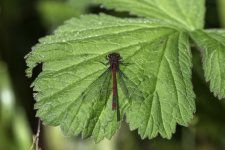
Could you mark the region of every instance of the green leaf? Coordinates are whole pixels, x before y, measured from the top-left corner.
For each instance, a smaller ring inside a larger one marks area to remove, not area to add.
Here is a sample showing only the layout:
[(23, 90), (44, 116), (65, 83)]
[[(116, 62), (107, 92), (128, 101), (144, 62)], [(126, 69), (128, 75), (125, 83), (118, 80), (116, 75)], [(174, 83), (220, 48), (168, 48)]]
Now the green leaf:
[(55, 26), (58, 24), (62, 24), (63, 21), (69, 18), (73, 17), (77, 17), (81, 15), (82, 14), (87, 13), (87, 8), (93, 3), (92, 0), (73, 0), (59, 1), (45, 0), (41, 0), (43, 1), (39, 1), (37, 5), (38, 10), (41, 15), (43, 21), (49, 28), (49, 25), (54, 26)]
[[(188, 43), (188, 37), (187, 33), (174, 29), (163, 22), (158, 20), (136, 19), (121, 19), (104, 15), (97, 16), (93, 15), (83, 16), (79, 19), (72, 19), (68, 21), (62, 26), (57, 29), (53, 35), (40, 39), (40, 43), (33, 47), (33, 50), (26, 57), (28, 68), (26, 72), (30, 78), (33, 68), (41, 62), (43, 65), (42, 71), (32, 85), (34, 87), (36, 103), (34, 108), (38, 109), (37, 116), (41, 118), (45, 124), (57, 126), (60, 125), (66, 135), (77, 135), (81, 133), (84, 138), (91, 137), (97, 142), (106, 137), (110, 139), (119, 127), (121, 122), (117, 122), (116, 115), (116, 111), (112, 111), (111, 104), (112, 99), (111, 94), (110, 80), (107, 76), (107, 71), (108, 67), (99, 62), (106, 62), (105, 57), (108, 53), (117, 52), (122, 56), (125, 63), (131, 64), (120, 68), (133, 83), (137, 85), (145, 98), (142, 102), (133, 100), (132, 99), (130, 104), (123, 94), (120, 85), (118, 90), (121, 118), (125, 113), (127, 116), (127, 121), (132, 129), (138, 128), (140, 134), (142, 138), (148, 137), (153, 138), (159, 133), (164, 137), (170, 138), (175, 129), (176, 123), (183, 125), (187, 124), (193, 116), (195, 108), (193, 99), (194, 97), (191, 81), (191, 56)], [(109, 85), (109, 89), (103, 87)]]
[(119, 11), (127, 11), (131, 13), (132, 14), (145, 17), (162, 19), (171, 23), (175, 23), (178, 26), (180, 26), (187, 29), (187, 30), (202, 29), (204, 25), (204, 19), (205, 7), (204, 5), (205, 1), (203, 0), (95, 0), (99, 3), (103, 4), (105, 7)]
[(203, 62), (203, 67), (206, 81), (210, 83), (210, 90), (215, 94), (213, 95), (218, 96), (219, 100), (225, 97), (225, 69), (224, 71), (225, 65), (225, 30), (207, 30), (205, 31), (201, 30), (197, 30), (193, 32), (192, 31), (191, 35), (193, 39), (200, 48), (202, 56)]
[(213, 33), (211, 34), (215, 33), (213, 34), (218, 34), (225, 37), (225, 29), (206, 29), (208, 30), (204, 30), (208, 33)]
[(175, 131), (176, 123), (187, 126), (190, 121), (193, 117), (193, 112), (195, 111), (194, 94), (192, 88), (192, 84), (190, 80), (191, 76), (191, 55), (189, 47), (188, 36), (186, 33), (180, 32), (174, 32), (168, 36), (163, 38), (163, 41), (158, 41), (153, 43), (149, 43), (143, 46), (142, 53), (138, 56), (132, 57), (135, 59), (142, 58), (143, 63), (140, 67), (144, 68), (142, 74), (146, 76), (144, 76), (142, 81), (143, 85), (143, 89), (146, 94), (145, 99), (141, 105), (137, 103), (133, 103), (130, 110), (127, 114), (128, 121), (132, 130), (138, 128), (138, 131), (142, 138), (151, 138), (155, 137), (159, 132), (163, 137), (170, 138)]
[(224, 10), (225, 6), (225, 1), (223, 0), (219, 0), (215, 2), (217, 2), (216, 6), (217, 4), (218, 14), (219, 20), (221, 27), (223, 27), (224, 29), (225, 25), (225, 19), (224, 21), (225, 15), (225, 8)]
[(73, 16), (77, 16), (80, 14), (75, 9), (68, 4), (60, 1), (39, 1), (37, 5), (38, 13), (39, 11), (41, 18), (42, 16), (42, 21), (44, 22), (47, 27), (49, 27), (49, 25), (53, 25), (60, 24), (65, 20)]

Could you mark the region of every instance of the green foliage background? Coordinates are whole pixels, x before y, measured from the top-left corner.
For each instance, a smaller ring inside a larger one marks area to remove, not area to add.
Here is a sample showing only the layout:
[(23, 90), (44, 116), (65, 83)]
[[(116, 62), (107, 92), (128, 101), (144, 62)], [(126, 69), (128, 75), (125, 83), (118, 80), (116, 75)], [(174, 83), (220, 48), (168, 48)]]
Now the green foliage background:
[[(222, 137), (224, 136), (223, 125), (224, 101), (217, 102), (219, 101), (209, 92), (208, 87), (204, 80), (203, 73), (201, 67), (201, 61), (199, 52), (195, 50), (192, 51), (194, 64), (193, 69), (193, 81), (197, 105), (197, 112), (191, 126), (187, 129), (181, 129), (179, 126), (176, 134), (171, 141), (166, 141), (159, 138), (151, 141), (150, 145), (147, 140), (141, 141), (145, 143), (139, 145), (137, 142), (139, 138), (135, 132), (130, 135), (135, 142), (136, 147), (149, 146), (159, 148), (159, 147), (163, 148), (163, 144), (172, 149), (179, 148), (181, 145), (185, 150), (185, 145), (192, 145), (193, 149), (206, 143), (208, 143), (208, 147), (223, 147)], [(28, 86), (29, 84), (26, 79), (21, 76), (24, 75), (23, 70), (18, 68), (25, 68), (25, 64), (15, 63), (17, 62), (21, 62), (23, 56), (29, 51), (29, 47), (37, 42), (35, 37), (40, 37), (40, 34), (44, 35), (44, 27), (38, 27), (34, 18), (36, 26), (30, 26), (25, 22), (21, 22), (21, 26), (17, 26), (17, 29), (24, 28), (24, 30), (15, 30), (19, 33), (32, 33), (33, 39), (33, 43), (31, 38), (27, 38), (29, 34), (20, 34), (13, 33), (16, 43), (18, 42), (19, 48), (15, 45), (7, 44), (10, 38), (5, 37), (3, 44), (3, 48), (1, 48), (1, 53), (3, 60), (7, 62), (13, 81), (17, 94), (23, 97), (19, 103), (29, 112), (27, 116), (31, 119), (35, 115), (32, 111), (31, 102), (30, 100), (32, 96)], [(41, 1), (35, 7), (40, 12), (43, 19), (41, 22), (48, 28), (48, 32), (57, 26), (57, 24), (61, 24), (61, 21), (72, 16), (78, 15), (85, 12), (92, 11), (94, 12), (99, 11), (99, 8), (85, 9), (90, 7), (85, 4), (81, 8), (79, 13), (74, 12), (75, 5), (74, 3), (62, 2), (49, 2), (49, 6), (55, 6), (55, 8), (51, 7), (48, 7), (48, 2)], [(12, 13), (4, 14), (4, 26), (1, 26), (2, 33), (9, 31), (14, 28), (13, 22), (17, 22), (14, 18), (23, 18), (23, 14), (20, 17), (20, 13), (13, 13), (13, 10)], [(206, 15), (206, 25), (210, 27), (216, 27), (215, 13), (209, 14), (210, 8), (207, 15), (212, 17), (212, 21)], [(110, 11), (100, 9), (100, 10), (112, 15), (121, 16), (123, 17), (128, 15), (125, 13), (121, 13)], [(195, 41), (199, 40), (198, 36), (203, 36), (200, 30), (191, 35)], [(184, 29), (192, 30), (201, 26), (202, 25), (194, 25), (191, 23)], [(15, 6), (16, 10), (23, 10), (16, 7), (22, 4), (18, 2), (8, 8)], [(61, 15), (57, 15), (53, 18), (54, 11), (58, 12), (62, 11)], [(219, 91), (217, 86), (212, 85), (211, 89), (215, 91)], [(207, 31), (207, 33), (215, 37), (214, 31)], [(10, 54), (13, 52), (16, 59), (11, 59)], [(113, 18), (112, 17), (109, 21), (120, 22)], [(217, 41), (224, 40), (220, 37), (216, 36)], [(205, 42), (202, 41), (198, 41), (202, 47)], [(218, 93), (214, 93), (218, 96), (221, 92), (223, 96), (223, 90)], [(21, 49), (21, 51), (12, 51), (12, 49)], [(209, 45), (218, 47), (218, 44), (211, 44)], [(20, 85), (24, 85), (25, 88), (21, 89)], [(15, 64), (22, 67), (15, 68)], [(211, 80), (210, 73), (207, 80)], [(125, 58), (128, 57), (129, 53), (125, 54)], [(126, 74), (130, 75), (128, 68)], [(28, 90), (31, 94), (25, 94)], [(207, 2), (209, 8), (211, 3)], [(20, 43), (31, 43), (26, 45)], [(212, 69), (218, 70), (215, 66)], [(6, 2), (4, 6), (9, 6)], [(157, 22), (155, 26), (160, 26)], [(208, 136), (211, 140), (206, 140)], [(140, 28), (137, 23), (136, 27)], [(49, 36), (50, 41), (53, 40)], [(208, 41), (212, 41), (212, 39), (208, 39)], [(222, 82), (218, 81), (219, 83), (223, 84)], [(123, 145), (121, 142), (119, 146)], [(62, 4), (57, 5), (59, 3), (64, 3)], [(149, 27), (151, 28), (151, 22)], [(169, 26), (173, 26), (173, 23)], [(59, 29), (63, 31), (63, 28)], [(19, 34), (20, 38), (17, 38)], [(59, 38), (60, 41), (60, 36), (55, 39)], [(205, 62), (206, 67), (208, 66)], [(182, 140), (186, 142), (181, 142)], [(155, 45), (156, 48), (158, 45)], [(185, 37), (185, 35), (181, 37)], [(9, 30), (2, 30), (7, 29)]]

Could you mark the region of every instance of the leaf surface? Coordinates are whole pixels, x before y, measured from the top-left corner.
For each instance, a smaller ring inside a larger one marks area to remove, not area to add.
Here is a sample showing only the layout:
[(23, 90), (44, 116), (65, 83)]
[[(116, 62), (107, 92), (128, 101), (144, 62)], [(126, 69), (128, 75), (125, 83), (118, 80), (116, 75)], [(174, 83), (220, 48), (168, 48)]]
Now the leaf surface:
[(203, 0), (95, 0), (99, 3), (100, 3), (107, 8), (114, 9), (118, 11), (127, 11), (131, 13), (132, 14), (144, 17), (152, 18), (156, 18), (164, 20), (176, 25), (176, 26), (180, 26), (186, 29), (191, 30), (198, 29), (202, 29), (204, 25), (204, 19), (205, 7), (204, 5), (205, 1)]
[(225, 30), (219, 29), (221, 30), (208, 30), (204, 31), (202, 30), (197, 30), (191, 33), (192, 38), (199, 47), (201, 51), (203, 64), (203, 67), (206, 81), (210, 83), (210, 90), (215, 94), (213, 95), (218, 96), (219, 99), (224, 98), (225, 98), (225, 69), (224, 71), (225, 65)]
[[(186, 126), (192, 117), (195, 110), (194, 97), (191, 81), (191, 56), (188, 41), (188, 33), (175, 29), (163, 22), (158, 20), (138, 19), (121, 19), (104, 15), (97, 16), (93, 15), (87, 16), (83, 16), (79, 19), (72, 19), (68, 21), (62, 26), (57, 29), (54, 34), (41, 39), (40, 41), (26, 57), (28, 68), (26, 72), (29, 77), (32, 75), (32, 69), (40, 63), (43, 64), (42, 71), (33, 83), (35, 94), (37, 116), (41, 118), (45, 124), (60, 126), (66, 135), (75, 135), (82, 134), (83, 138), (92, 137), (97, 143), (104, 138), (110, 139), (119, 127), (121, 122), (117, 122), (116, 115), (116, 111), (112, 111), (111, 104), (112, 99), (111, 92), (111, 73), (107, 71), (108, 67), (99, 62), (106, 62), (105, 57), (108, 53), (117, 52), (123, 57), (123, 62), (131, 65), (121, 65), (120, 69), (125, 73), (121, 76), (126, 76), (123, 81), (124, 83), (129, 80), (132, 84), (118, 84), (119, 101), (121, 117), (126, 114), (128, 123), (130, 124), (131, 129), (137, 129), (142, 138), (148, 137), (153, 139), (159, 132), (163, 137), (170, 138), (175, 131), (176, 123)], [(122, 94), (130, 92), (120, 89), (126, 85), (136, 98), (129, 100), (129, 96)], [(142, 93), (143, 100), (139, 101), (140, 94), (135, 88)]]
[(145, 100), (141, 104), (134, 101), (133, 102), (127, 115), (127, 119), (130, 124), (131, 129), (135, 129), (138, 128), (138, 131), (142, 138), (152, 138), (156, 136), (160, 133), (163, 137), (170, 138), (175, 131), (176, 123), (187, 126), (193, 116), (193, 112), (195, 111), (195, 105), (194, 100), (195, 96), (193, 92), (191, 80), (191, 55), (189, 47), (188, 36), (186, 33), (180, 32), (174, 32), (174, 33), (166, 37), (161, 41), (154, 42), (143, 46), (143, 52), (136, 58), (142, 58), (143, 64), (138, 68), (144, 68), (142, 74), (144, 75), (142, 78), (142, 87), (145, 94)]

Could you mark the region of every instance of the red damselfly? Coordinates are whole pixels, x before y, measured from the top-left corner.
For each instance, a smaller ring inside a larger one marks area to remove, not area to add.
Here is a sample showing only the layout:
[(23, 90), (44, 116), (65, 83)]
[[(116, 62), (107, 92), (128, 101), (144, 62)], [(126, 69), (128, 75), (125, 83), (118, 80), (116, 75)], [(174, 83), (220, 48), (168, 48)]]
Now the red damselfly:
[[(112, 76), (112, 110), (117, 110), (117, 119), (119, 122), (120, 118), (120, 114), (118, 96), (117, 80), (117, 76), (118, 74), (119, 83), (123, 92), (128, 99), (129, 100), (131, 100), (135, 92), (135, 97), (139, 99), (137, 100), (143, 100), (142, 95), (137, 85), (136, 85), (130, 80), (128, 78), (120, 69), (120, 65), (128, 65), (123, 63), (122, 58), (119, 53), (110, 53), (110, 54), (106, 56), (107, 61), (108, 59), (108, 63), (106, 63), (110, 65), (109, 69), (108, 67), (108, 71), (111, 70)], [(127, 88), (126, 84), (132, 85), (129, 87), (133, 89), (132, 90)], [(128, 82), (125, 82), (126, 81)], [(137, 91), (134, 91), (135, 90)]]
[(143, 100), (143, 96), (137, 85), (126, 76), (120, 69), (120, 65), (124, 65), (125, 66), (129, 65), (129, 63), (124, 63), (122, 58), (119, 53), (111, 53), (106, 56), (107, 63), (100, 62), (103, 64), (107, 66), (109, 66), (106, 71), (105, 71), (93, 82), (92, 83), (86, 91), (82, 93), (82, 98), (83, 100), (94, 99), (98, 101), (102, 101), (106, 104), (111, 94), (112, 94), (112, 110), (118, 111), (117, 112), (117, 121), (120, 121), (121, 116), (120, 111), (119, 103), (118, 90), (118, 86), (119, 84), (120, 88), (128, 101), (131, 102), (131, 100), (139, 100), (137, 101)]

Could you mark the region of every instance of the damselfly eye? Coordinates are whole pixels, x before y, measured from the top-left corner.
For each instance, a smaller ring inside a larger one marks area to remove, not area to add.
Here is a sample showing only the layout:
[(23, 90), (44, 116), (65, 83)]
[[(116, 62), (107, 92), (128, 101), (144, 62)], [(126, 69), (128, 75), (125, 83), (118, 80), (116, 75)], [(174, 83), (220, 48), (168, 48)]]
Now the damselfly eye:
[(108, 54), (107, 57), (110, 58), (112, 57), (112, 54)]

